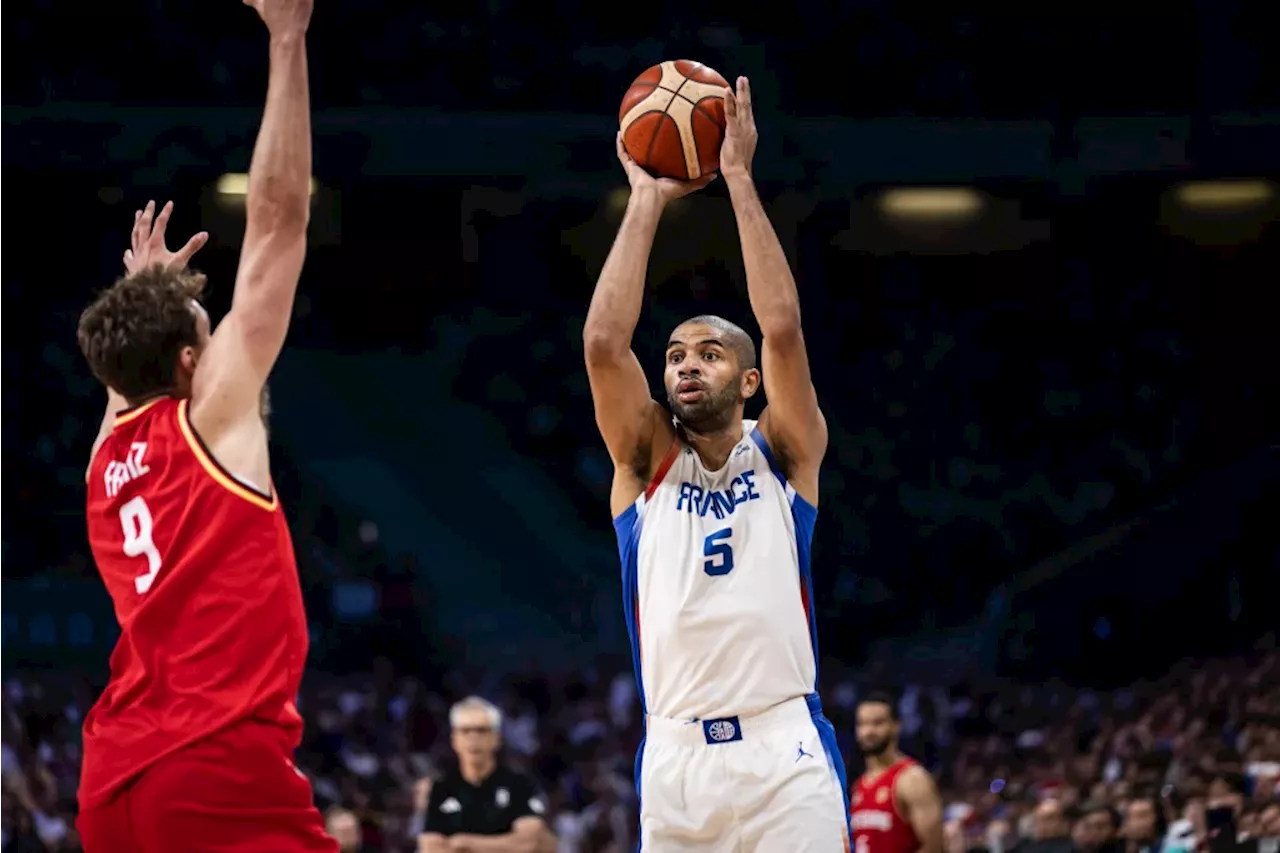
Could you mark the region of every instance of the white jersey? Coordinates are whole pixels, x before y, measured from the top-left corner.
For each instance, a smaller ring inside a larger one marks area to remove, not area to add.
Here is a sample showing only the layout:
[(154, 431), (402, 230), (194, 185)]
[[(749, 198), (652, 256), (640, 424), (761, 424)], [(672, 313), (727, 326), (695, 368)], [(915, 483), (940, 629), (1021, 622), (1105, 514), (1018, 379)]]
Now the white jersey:
[(691, 721), (759, 713), (780, 703), (816, 692), (816, 634), (811, 608), (812, 590), (809, 557), (816, 510), (787, 483), (755, 421), (743, 421), (743, 436), (720, 471), (707, 471), (696, 451), (677, 439), (643, 495), (614, 521), (622, 563), (624, 606), (641, 697), (647, 715)]

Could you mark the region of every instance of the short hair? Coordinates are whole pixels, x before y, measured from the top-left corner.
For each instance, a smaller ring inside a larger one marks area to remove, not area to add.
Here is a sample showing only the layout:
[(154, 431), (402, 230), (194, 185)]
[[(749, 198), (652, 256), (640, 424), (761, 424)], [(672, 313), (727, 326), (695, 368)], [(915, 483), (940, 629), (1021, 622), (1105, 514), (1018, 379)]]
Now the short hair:
[(174, 270), (157, 265), (121, 278), (97, 296), (80, 317), (77, 334), (79, 346), (95, 377), (131, 401), (172, 390), (176, 386), (178, 358), (182, 348), (197, 344), (197, 317), (190, 304), (202, 295), (206, 280), (203, 274), (187, 270)]
[(695, 324), (707, 325), (718, 330), (723, 333), (727, 348), (733, 351), (742, 370), (753, 369), (757, 367), (757, 358), (756, 347), (750, 335), (738, 325), (716, 315), (700, 315), (681, 322), (680, 326)]
[(1122, 818), (1114, 807), (1104, 802), (1093, 801), (1084, 804), (1080, 810), (1080, 818), (1086, 818), (1096, 814), (1100, 814), (1106, 817), (1114, 830), (1118, 830), (1122, 823)]
[(1220, 781), (1227, 786), (1230, 792), (1237, 795), (1247, 795), (1248, 791), (1248, 782), (1246, 776), (1242, 773), (1231, 771), (1221, 771), (1215, 776), (1214, 781)]
[(882, 704), (888, 707), (891, 719), (896, 722), (900, 720), (897, 704), (889, 693), (884, 691), (871, 691), (857, 703), (860, 706), (866, 704)]
[(456, 728), (458, 724), (457, 720), (460, 714), (469, 710), (483, 710), (489, 718), (490, 724), (495, 731), (501, 729), (502, 714), (496, 705), (477, 695), (472, 695), (456, 703), (450, 709), (449, 716), (450, 726)]

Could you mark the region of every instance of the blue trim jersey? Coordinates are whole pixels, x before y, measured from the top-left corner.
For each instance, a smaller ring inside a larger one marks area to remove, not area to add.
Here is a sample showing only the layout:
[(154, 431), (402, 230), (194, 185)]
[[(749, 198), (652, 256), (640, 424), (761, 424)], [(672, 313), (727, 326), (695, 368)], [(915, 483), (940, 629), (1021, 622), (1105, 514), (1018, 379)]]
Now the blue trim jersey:
[(624, 606), (639, 689), (646, 715), (689, 720), (756, 714), (783, 702), (816, 692), (817, 654), (809, 558), (817, 510), (789, 486), (755, 421), (743, 421), (743, 436), (720, 471), (708, 471), (695, 451), (677, 438), (645, 493), (614, 520), (622, 566)]

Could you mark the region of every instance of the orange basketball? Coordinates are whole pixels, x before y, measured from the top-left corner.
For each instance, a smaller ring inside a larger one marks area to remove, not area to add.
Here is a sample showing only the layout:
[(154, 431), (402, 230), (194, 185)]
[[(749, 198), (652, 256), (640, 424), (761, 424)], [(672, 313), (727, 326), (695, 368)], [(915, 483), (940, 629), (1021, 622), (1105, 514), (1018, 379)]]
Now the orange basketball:
[(619, 116), (624, 145), (630, 156), (652, 175), (690, 181), (718, 170), (720, 151), (725, 129), (724, 92), (728, 84), (720, 74), (701, 63), (685, 60), (663, 62), (648, 69), (632, 83), (622, 101)]

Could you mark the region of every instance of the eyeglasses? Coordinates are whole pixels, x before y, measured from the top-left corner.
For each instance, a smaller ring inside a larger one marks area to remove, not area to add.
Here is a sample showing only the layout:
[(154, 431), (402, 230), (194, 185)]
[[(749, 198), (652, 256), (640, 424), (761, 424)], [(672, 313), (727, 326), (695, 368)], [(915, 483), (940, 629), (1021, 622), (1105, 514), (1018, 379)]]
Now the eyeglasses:
[(493, 733), (493, 728), (489, 726), (473, 726), (467, 727), (457, 727), (453, 728), (453, 732), (463, 735), (475, 734), (478, 735), (485, 735)]

